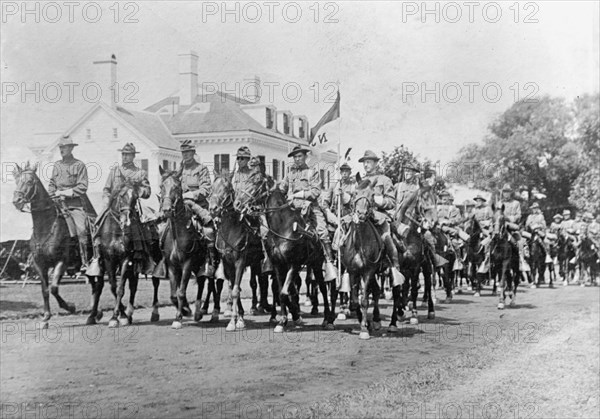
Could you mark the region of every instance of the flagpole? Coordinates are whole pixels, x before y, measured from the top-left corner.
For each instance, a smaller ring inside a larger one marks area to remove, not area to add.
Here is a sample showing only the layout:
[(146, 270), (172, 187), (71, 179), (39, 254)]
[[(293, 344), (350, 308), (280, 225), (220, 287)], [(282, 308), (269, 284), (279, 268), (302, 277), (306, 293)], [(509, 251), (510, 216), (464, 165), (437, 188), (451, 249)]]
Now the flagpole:
[[(341, 219), (341, 208), (342, 204), (341, 187), (341, 170), (340, 172), (341, 162), (341, 117), (337, 120), (339, 120), (338, 133), (337, 156), (337, 170), (339, 178), (338, 181), (338, 189), (337, 193), (338, 195), (337, 204), (338, 202), (337, 208), (338, 228), (340, 228), (342, 220)], [(337, 266), (339, 282), (341, 287), (342, 282), (341, 265), (341, 252), (340, 247), (341, 243), (339, 243), (337, 251)]]

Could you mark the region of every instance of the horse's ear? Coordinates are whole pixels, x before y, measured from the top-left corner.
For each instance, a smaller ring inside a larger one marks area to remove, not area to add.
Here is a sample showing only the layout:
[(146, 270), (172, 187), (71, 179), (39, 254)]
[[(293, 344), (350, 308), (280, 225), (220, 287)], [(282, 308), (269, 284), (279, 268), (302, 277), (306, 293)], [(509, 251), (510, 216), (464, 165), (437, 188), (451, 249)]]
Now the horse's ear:
[(359, 172), (357, 172), (356, 175), (356, 182), (359, 183), (360, 183), (362, 179)]
[(36, 172), (39, 166), (39, 162), (36, 162), (33, 167), (33, 169), (32, 169), (34, 173)]
[(159, 165), (159, 172), (162, 178), (163, 174), (164, 176), (165, 171), (162, 167), (162, 165)]
[(13, 170), (13, 176), (16, 178), (20, 177), (21, 174), (23, 170), (18, 164), (15, 164), (15, 168)]

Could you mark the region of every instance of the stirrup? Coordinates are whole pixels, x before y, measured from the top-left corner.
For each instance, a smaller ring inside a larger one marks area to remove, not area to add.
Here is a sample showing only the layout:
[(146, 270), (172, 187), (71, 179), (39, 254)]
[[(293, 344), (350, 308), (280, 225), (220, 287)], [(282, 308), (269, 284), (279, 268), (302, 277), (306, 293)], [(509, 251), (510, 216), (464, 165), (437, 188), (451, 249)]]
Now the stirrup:
[(393, 282), (393, 287), (399, 286), (403, 285), (405, 281), (405, 277), (404, 276), (396, 267), (391, 267)]
[(101, 267), (100, 264), (99, 257), (93, 257), (90, 261), (84, 273), (88, 276), (98, 276), (102, 275)]
[(326, 282), (330, 282), (336, 280), (337, 278), (337, 271), (334, 266), (332, 262), (328, 261), (324, 262), (325, 275), (324, 279)]

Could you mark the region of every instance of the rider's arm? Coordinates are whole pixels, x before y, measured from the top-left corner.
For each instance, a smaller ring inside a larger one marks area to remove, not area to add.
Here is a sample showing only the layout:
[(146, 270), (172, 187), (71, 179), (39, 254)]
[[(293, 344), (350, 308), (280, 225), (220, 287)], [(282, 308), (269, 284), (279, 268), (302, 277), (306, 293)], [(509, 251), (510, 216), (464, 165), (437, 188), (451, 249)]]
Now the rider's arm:
[(211, 194), (211, 181), (209, 172), (207, 167), (200, 165), (196, 170), (194, 174), (198, 178), (199, 189), (194, 193), (201, 196), (207, 197)]
[(105, 186), (103, 189), (103, 199), (106, 203), (108, 199), (109, 199), (113, 189), (115, 172), (117, 170), (114, 166), (109, 172)]
[(50, 195), (54, 195), (57, 189), (56, 182), (56, 180), (58, 176), (59, 171), (58, 167), (57, 167), (59, 163), (58, 162), (54, 164), (52, 173), (48, 186), (48, 192)]
[(309, 201), (317, 202), (319, 197), (321, 193), (321, 184), (319, 172), (317, 169), (311, 169), (309, 173), (309, 190), (305, 191), (305, 195), (304, 199), (311, 200)]
[(144, 199), (148, 199), (150, 197), (151, 193), (151, 187), (148, 178), (147, 174), (144, 170), (140, 170), (139, 173), (140, 182), (139, 183), (139, 190), (140, 198)]
[(79, 162), (76, 167), (77, 171), (77, 177), (76, 184), (72, 188), (74, 198), (75, 197), (83, 196), (87, 192), (88, 186), (88, 175), (86, 166), (83, 162)]
[(379, 179), (379, 185), (382, 189), (382, 193), (383, 201), (381, 205), (378, 205), (379, 209), (386, 211), (391, 210), (395, 208), (395, 192), (394, 187), (390, 179), (385, 176), (381, 176)]

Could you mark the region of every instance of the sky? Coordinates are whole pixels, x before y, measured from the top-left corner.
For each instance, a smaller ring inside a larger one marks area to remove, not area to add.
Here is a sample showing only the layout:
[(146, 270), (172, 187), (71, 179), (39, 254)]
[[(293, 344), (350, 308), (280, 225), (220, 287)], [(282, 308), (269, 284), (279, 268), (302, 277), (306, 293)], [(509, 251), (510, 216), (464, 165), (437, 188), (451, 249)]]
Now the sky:
[[(117, 56), (119, 82), (135, 84), (136, 90), (128, 90), (130, 102), (122, 106), (138, 111), (178, 90), (178, 53), (194, 50), (199, 54), (199, 81), (235, 90), (235, 83), (259, 74), (263, 87), (271, 85), (276, 108), (307, 116), (312, 126), (329, 109), (339, 87), (341, 98), (341, 119), (336, 123), (334, 140), (340, 139), (343, 149), (352, 147), (353, 165), (366, 149), (389, 152), (401, 143), (422, 157), (449, 162), (463, 145), (483, 141), (489, 124), (518, 99), (553, 95), (571, 100), (578, 95), (599, 91), (599, 2), (476, 2), (473, 9), (463, 2), (450, 3), (430, 2), (233, 2), (228, 4), (229, 14), (223, 14), (223, 2), (78, 2), (72, 11), (60, 1), (57, 9), (33, 2), (25, 4), (32, 13), (23, 14), (22, 2), (2, 2), (0, 75), (2, 80), (1, 124), (2, 160), (11, 160), (14, 146), (32, 140), (35, 132), (65, 131), (93, 104), (85, 99), (81, 85), (105, 78), (91, 62)], [(41, 95), (21, 95), (23, 83), (31, 89), (38, 82)], [(66, 83), (77, 83), (71, 101)], [(61, 98), (55, 98), (59, 85)], [(100, 16), (95, 8), (100, 3)]]

